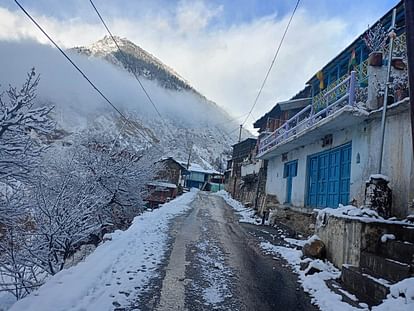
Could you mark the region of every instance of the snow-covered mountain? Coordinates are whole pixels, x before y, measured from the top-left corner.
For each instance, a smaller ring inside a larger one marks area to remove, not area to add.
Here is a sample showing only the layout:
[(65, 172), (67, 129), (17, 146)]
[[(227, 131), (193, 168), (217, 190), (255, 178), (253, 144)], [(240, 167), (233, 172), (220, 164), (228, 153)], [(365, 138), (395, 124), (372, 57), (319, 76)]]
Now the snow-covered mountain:
[[(120, 136), (121, 143), (140, 149), (152, 143), (163, 149), (163, 156), (173, 156), (186, 161), (192, 145), (192, 161), (208, 168), (210, 163), (216, 170), (222, 154), (230, 152), (232, 144), (236, 142), (238, 133), (238, 124), (220, 107), (203, 96), (173, 70), (153, 56), (128, 40), (116, 38), (128, 58), (123, 58), (110, 38), (106, 37), (87, 47), (78, 47), (70, 50), (72, 57), (77, 64), (100, 89), (136, 126), (124, 126), (122, 120), (70, 65), (65, 60), (58, 52), (51, 47), (32, 42), (0, 42), (0, 63), (2, 70), (0, 77), (0, 85), (21, 85), (28, 70), (34, 66), (41, 77), (38, 92), (38, 101), (55, 105), (55, 117), (60, 127), (68, 132), (72, 133), (87, 129), (94, 129), (107, 132), (112, 137)], [(132, 73), (137, 74), (163, 117), (159, 117), (140, 88)]]
[(116, 65), (122, 66), (129, 71), (150, 80), (155, 80), (162, 86), (168, 89), (177, 90), (190, 90), (202, 97), (204, 97), (193, 88), (187, 81), (171, 68), (163, 63), (154, 56), (127, 39), (118, 37), (114, 37), (123, 53), (120, 52), (111, 37), (105, 36), (104, 38), (88, 46), (82, 47), (76, 47), (71, 50), (89, 56), (100, 57)]

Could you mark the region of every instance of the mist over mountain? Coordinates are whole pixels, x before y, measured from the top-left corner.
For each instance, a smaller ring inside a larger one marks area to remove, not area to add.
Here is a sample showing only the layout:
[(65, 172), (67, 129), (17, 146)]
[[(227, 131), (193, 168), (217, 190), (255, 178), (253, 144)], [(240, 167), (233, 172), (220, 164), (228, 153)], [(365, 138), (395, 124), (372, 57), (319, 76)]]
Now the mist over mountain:
[[(69, 51), (72, 58), (96, 85), (140, 130), (125, 126), (118, 115), (111, 108), (55, 49), (49, 46), (27, 41), (15, 42), (0, 42), (0, 63), (2, 70), (0, 81), (3, 91), (8, 84), (19, 86), (24, 82), (26, 72), (34, 66), (41, 77), (38, 89), (38, 102), (56, 105), (54, 115), (59, 127), (70, 133), (87, 130), (107, 131), (110, 136), (120, 135), (122, 143), (132, 146), (137, 150), (146, 147), (151, 142), (161, 147), (165, 156), (173, 156), (185, 161), (192, 146), (192, 160), (206, 167), (214, 163), (216, 167), (223, 152), (228, 153), (238, 134), (237, 125), (223, 109), (200, 94), (184, 79), (156, 58), (128, 40), (116, 38), (127, 57), (123, 58), (110, 38), (106, 37), (88, 47), (77, 47)], [(137, 74), (163, 117), (159, 117), (132, 74)]]

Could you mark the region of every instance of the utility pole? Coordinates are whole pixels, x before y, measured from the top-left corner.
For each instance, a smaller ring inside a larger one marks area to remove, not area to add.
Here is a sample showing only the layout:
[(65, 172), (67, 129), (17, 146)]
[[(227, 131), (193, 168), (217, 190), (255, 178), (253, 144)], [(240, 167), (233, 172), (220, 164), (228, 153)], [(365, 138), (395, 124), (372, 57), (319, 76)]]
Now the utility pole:
[(389, 43), (389, 50), (387, 67), (386, 82), (384, 96), (383, 109), (382, 113), (381, 126), (381, 131), (380, 152), (378, 169), (378, 173), (381, 174), (382, 172), (382, 167), (384, 148), (385, 132), (386, 120), (386, 116), (388, 101), (388, 95), (390, 83), (391, 63), (394, 44), (394, 40), (396, 36), (395, 30), (396, 12), (395, 8), (392, 13), (392, 22), (390, 27), (388, 36), (390, 40)]
[(193, 147), (193, 143), (191, 143), (191, 147), (190, 148), (188, 157), (187, 162), (187, 170), (189, 169), (190, 165), (191, 156)]
[(242, 129), (243, 125), (241, 123), (239, 133), (238, 143), (239, 142), (241, 141)]
[(409, 88), (410, 108), (411, 124), (411, 128), (413, 151), (414, 156), (414, 0), (404, 0), (405, 14), (406, 36), (407, 58), (408, 66)]

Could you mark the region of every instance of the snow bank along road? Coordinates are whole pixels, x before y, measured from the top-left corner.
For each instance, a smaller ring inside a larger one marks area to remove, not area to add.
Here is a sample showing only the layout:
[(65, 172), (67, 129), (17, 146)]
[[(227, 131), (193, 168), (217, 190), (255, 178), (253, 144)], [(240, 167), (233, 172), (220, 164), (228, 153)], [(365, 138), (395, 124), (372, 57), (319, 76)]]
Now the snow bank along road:
[(135, 218), (133, 223), (127, 231), (117, 231), (112, 234), (112, 240), (106, 242), (101, 245), (81, 263), (74, 267), (60, 272), (51, 278), (36, 292), (14, 304), (10, 310), (16, 311), (95, 311), (124, 310), (124, 306), (129, 305), (131, 297), (136, 296), (156, 273), (157, 266), (162, 262), (164, 253), (167, 248), (169, 225), (172, 218), (190, 209), (190, 204), (196, 196), (196, 192), (190, 192), (166, 204), (161, 208), (144, 214)]
[(238, 218), (221, 197), (201, 192), (190, 192), (156, 210), (137, 217), (131, 227), (125, 231), (112, 233), (112, 239), (97, 248), (85, 261), (70, 269), (62, 271), (53, 277), (34, 294), (16, 303), (10, 310), (69, 311), (77, 311), (184, 310), (315, 310), (309, 298), (298, 285), (296, 276), (280, 261), (264, 255), (260, 251), (259, 241), (253, 231), (260, 231), (262, 227), (239, 223)]

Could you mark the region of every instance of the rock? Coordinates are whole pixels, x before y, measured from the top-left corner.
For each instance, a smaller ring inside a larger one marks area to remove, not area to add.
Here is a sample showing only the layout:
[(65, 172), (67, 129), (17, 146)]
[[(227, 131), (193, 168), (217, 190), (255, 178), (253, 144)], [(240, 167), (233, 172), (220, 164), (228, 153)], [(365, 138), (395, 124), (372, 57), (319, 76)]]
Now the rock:
[(313, 266), (308, 269), (307, 270), (305, 273), (306, 276), (316, 274), (314, 273), (318, 273), (322, 272), (321, 270)]
[(314, 236), (313, 237), (308, 240), (308, 241), (303, 247), (302, 251), (304, 256), (314, 258), (320, 259), (324, 259), (326, 256), (326, 249), (324, 243), (318, 237)]
[(304, 260), (300, 262), (300, 270), (303, 271), (307, 269), (311, 261), (309, 260)]
[(392, 191), (388, 185), (389, 181), (388, 177), (383, 175), (375, 174), (370, 176), (370, 180), (366, 182), (365, 193), (365, 198), (364, 205), (369, 208), (377, 212), (380, 217), (387, 218), (391, 217), (392, 199)]
[(102, 241), (104, 242), (113, 240), (112, 239), (112, 235), (109, 233), (107, 233), (103, 236)]

